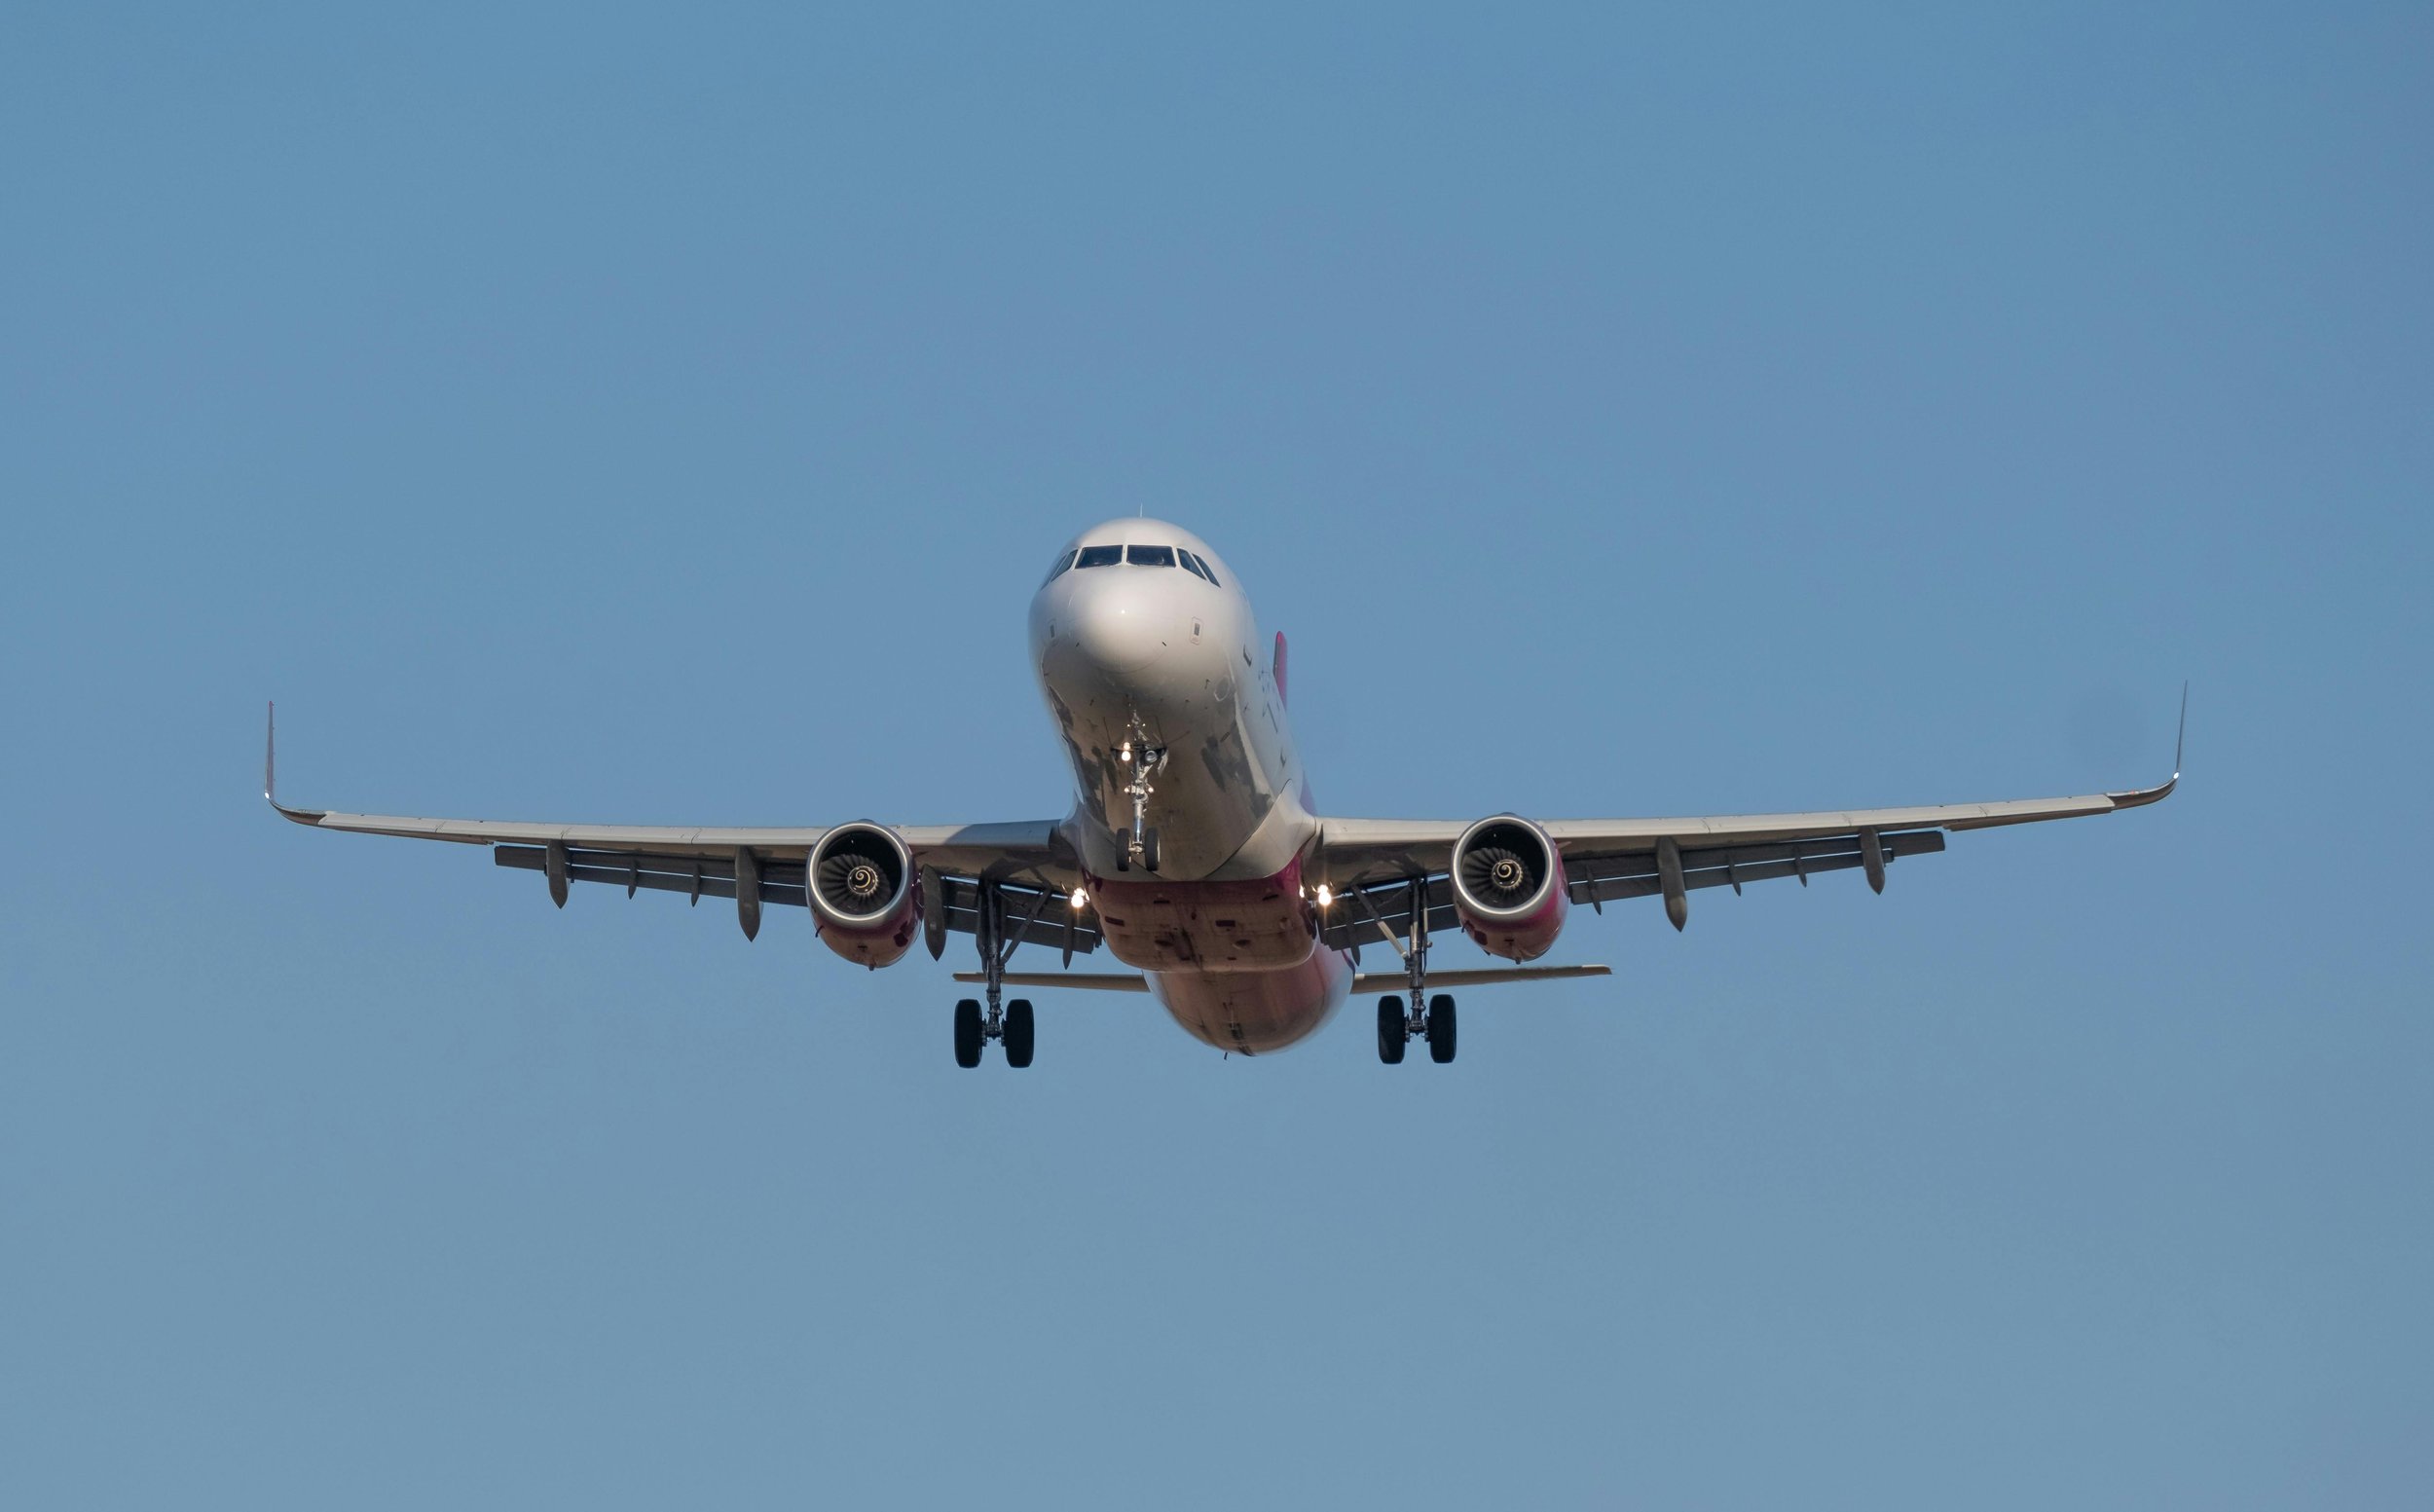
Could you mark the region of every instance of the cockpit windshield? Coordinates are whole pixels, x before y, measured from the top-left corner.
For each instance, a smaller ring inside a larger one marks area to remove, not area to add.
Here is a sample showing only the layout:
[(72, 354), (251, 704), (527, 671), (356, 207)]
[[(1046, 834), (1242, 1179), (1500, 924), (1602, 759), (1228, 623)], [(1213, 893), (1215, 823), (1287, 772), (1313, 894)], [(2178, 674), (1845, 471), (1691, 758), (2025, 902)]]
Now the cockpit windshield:
[(1059, 554), (1043, 583), (1052, 582), (1073, 565), (1074, 552), (1069, 548)]
[(1219, 580), (1203, 559), (1184, 548), (1160, 544), (1103, 544), (1084, 546), (1077, 551), (1070, 549), (1059, 557), (1048, 575), (1047, 581), (1051, 582), (1068, 570), (1099, 568), (1126, 564), (1142, 567), (1169, 568), (1180, 567), (1202, 577), (1214, 586)]

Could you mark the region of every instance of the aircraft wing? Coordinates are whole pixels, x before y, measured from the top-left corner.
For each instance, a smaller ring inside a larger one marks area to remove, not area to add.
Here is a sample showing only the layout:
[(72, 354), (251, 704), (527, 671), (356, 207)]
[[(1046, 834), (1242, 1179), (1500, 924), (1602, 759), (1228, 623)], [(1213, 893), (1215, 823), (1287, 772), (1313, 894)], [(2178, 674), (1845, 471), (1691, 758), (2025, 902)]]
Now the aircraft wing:
[[(1872, 888), (1883, 890), (1886, 867), (1903, 857), (1942, 851), (1949, 832), (2112, 813), (2157, 802), (2173, 793), (2180, 776), (2177, 745), (2174, 775), (2157, 787), (2054, 798), (1796, 813), (1546, 821), (1539, 825), (1561, 854), (1570, 902), (1601, 908), (1604, 901), (1662, 895), (1677, 929), (1686, 920), (1688, 890), (1791, 877), (1805, 884), (1812, 873), (1863, 868)], [(1323, 819), (1316, 875), (1337, 892), (1321, 938), (1333, 947), (1350, 947), (1404, 934), (1420, 899), (1424, 898), (1430, 931), (1458, 928), (1449, 869), (1454, 846), (1469, 822)]]
[[(762, 904), (806, 907), (805, 861), (829, 830), (824, 827), (614, 826), (375, 815), (312, 809), (283, 804), (276, 795), (275, 726), (266, 746), (265, 796), (277, 812), (294, 823), (319, 830), (488, 846), (498, 867), (549, 873), (552, 851), (562, 851), (566, 881), (622, 885), (630, 898), (641, 890), (684, 893), (696, 904), (702, 897), (736, 899), (741, 861)], [(911, 851), (932, 905), (927, 912), (950, 931), (975, 932), (982, 881), (996, 887), (1008, 906), (1008, 938), (1084, 952), (1095, 949), (1099, 939), (1094, 910), (1032, 907), (1037, 899), (1059, 899), (1080, 884), (1079, 868), (1053, 819), (954, 826), (890, 826)], [(756, 932), (757, 909), (745, 913), (747, 935)], [(553, 877), (552, 895), (564, 894)]]

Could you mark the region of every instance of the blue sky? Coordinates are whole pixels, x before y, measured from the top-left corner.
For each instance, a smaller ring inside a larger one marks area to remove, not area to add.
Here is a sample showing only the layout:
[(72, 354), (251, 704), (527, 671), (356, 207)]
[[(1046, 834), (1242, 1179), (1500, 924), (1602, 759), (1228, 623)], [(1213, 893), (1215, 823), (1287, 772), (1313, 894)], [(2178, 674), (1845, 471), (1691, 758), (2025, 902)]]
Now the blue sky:
[[(11, 865), (0, 922), (0, 1499), (18, 1506), (997, 1503), (1015, 1505), (2400, 1506), (2434, 1496), (2426, 795), (2434, 25), (2412, 6), (1700, 11), (1226, 8), (1225, 13), (727, 10), (15, 7), (0, 23), (0, 667)], [(591, 889), (565, 910), (475, 851), (306, 833), (258, 801), (261, 703), (280, 699), (287, 794), (327, 806), (490, 817), (763, 824), (1059, 814), (1065, 778), (1021, 658), (1022, 607), (1059, 538), (1139, 508), (1208, 535), (1292, 644), (1297, 726), (1329, 809), (1370, 815), (1679, 813), (2042, 795), (2159, 780), (2181, 680), (2194, 682), (2184, 792), (2138, 815), (1960, 838), (1873, 896), (1853, 876), (1698, 900), (1679, 938), (1650, 905), (1579, 916), (1558, 958), (1612, 962), (1611, 980), (1466, 996), (1460, 1063), (1381, 1068), (1356, 1009), (1283, 1057), (1222, 1060), (1140, 1002), (1046, 993), (1033, 1071), (952, 1067), (947, 962), (856, 974), (783, 915), (747, 945), (724, 911)]]

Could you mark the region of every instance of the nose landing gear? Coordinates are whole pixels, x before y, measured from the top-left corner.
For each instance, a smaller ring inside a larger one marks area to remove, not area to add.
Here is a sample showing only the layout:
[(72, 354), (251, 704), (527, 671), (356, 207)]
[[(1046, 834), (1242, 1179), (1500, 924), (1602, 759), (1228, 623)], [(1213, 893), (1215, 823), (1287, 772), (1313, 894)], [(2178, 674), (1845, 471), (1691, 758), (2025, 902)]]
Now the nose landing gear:
[(1130, 734), (1118, 751), (1118, 760), (1132, 772), (1125, 790), (1131, 802), (1132, 818), (1125, 852), (1118, 860), (1119, 870), (1137, 868), (1154, 873), (1159, 869), (1157, 833), (1146, 825), (1148, 800), (1155, 791), (1150, 779), (1162, 770), (1168, 756), (1165, 748), (1152, 746), (1145, 724), (1136, 711), (1132, 718)]

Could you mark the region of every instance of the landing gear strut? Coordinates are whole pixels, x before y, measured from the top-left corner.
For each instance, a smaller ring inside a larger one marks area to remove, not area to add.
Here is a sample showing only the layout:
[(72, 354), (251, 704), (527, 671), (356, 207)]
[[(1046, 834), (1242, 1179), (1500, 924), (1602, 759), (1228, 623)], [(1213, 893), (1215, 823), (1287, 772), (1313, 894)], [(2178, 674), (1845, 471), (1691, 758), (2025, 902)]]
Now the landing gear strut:
[(1167, 756), (1165, 748), (1152, 746), (1145, 726), (1136, 711), (1132, 718), (1129, 737), (1119, 750), (1118, 760), (1130, 768), (1131, 775), (1125, 789), (1131, 801), (1132, 819), (1124, 853), (1117, 863), (1121, 871), (1135, 867), (1154, 873), (1159, 869), (1157, 833), (1146, 825), (1148, 800), (1155, 791), (1150, 779), (1163, 769)]
[(1045, 888), (1036, 895), (1030, 912), (1008, 934), (1003, 894), (994, 881), (980, 881), (975, 936), (982, 966), (986, 1005), (969, 998), (956, 1003), (953, 1022), (956, 1064), (967, 1069), (978, 1066), (987, 1041), (1003, 1042), (1009, 1066), (1024, 1069), (1033, 1063), (1035, 1045), (1035, 1015), (1031, 1002), (1023, 998), (1002, 1003), (1004, 970), (1015, 944), (1038, 917), (1051, 894)]
[(1383, 1064), (1401, 1064), (1410, 1038), (1425, 1038), (1432, 1062), (1448, 1064), (1455, 1059), (1457, 1014), (1454, 997), (1447, 994), (1426, 997), (1426, 959), (1428, 948), (1428, 889), (1425, 877), (1413, 880), (1410, 906), (1409, 945), (1404, 951), (1409, 986), (1408, 1008), (1404, 997), (1389, 995), (1381, 998), (1378, 1011), (1378, 1051)]

